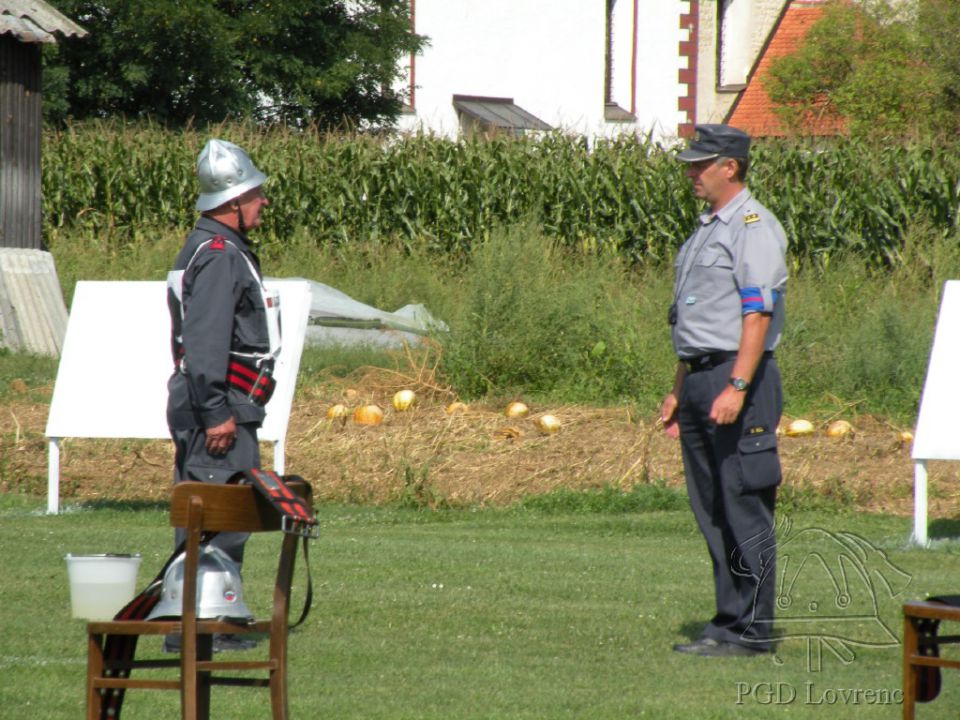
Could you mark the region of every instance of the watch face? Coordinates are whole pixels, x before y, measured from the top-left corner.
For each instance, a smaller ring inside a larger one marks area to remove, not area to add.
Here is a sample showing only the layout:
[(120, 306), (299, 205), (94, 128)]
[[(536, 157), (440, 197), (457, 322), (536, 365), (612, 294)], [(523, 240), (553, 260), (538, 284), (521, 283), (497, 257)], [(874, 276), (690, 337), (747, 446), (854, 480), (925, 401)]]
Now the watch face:
[(747, 389), (748, 383), (744, 379), (740, 378), (731, 378), (730, 383), (736, 390), (741, 391)]

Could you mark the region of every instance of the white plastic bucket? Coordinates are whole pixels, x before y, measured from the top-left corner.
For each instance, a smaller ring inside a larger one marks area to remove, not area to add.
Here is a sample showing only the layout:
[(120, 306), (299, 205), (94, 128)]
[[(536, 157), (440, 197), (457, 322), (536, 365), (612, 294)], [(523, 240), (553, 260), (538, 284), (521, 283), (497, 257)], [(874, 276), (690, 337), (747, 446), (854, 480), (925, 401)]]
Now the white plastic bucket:
[(77, 555), (67, 554), (65, 557), (67, 564), (70, 588), (72, 617), (93, 620), (109, 620), (135, 596), (138, 570), (141, 562), (141, 555), (104, 554), (96, 555)]

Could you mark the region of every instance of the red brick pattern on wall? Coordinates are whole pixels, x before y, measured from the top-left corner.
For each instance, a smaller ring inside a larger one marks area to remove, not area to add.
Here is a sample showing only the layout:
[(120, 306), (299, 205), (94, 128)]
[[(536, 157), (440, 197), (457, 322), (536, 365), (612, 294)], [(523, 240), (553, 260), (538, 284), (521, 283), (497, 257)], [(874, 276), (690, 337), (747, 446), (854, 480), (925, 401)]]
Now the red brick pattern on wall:
[[(812, 26), (823, 14), (823, 0), (792, 0), (774, 30), (765, 51), (747, 85), (734, 105), (727, 120), (729, 124), (744, 130), (753, 136), (784, 136), (788, 134), (788, 130), (774, 111), (775, 106), (768, 96), (763, 81), (773, 60), (793, 52), (799, 48)], [(844, 120), (833, 115), (825, 114), (811, 120), (804, 129), (805, 133), (815, 135), (835, 135), (844, 130)]]

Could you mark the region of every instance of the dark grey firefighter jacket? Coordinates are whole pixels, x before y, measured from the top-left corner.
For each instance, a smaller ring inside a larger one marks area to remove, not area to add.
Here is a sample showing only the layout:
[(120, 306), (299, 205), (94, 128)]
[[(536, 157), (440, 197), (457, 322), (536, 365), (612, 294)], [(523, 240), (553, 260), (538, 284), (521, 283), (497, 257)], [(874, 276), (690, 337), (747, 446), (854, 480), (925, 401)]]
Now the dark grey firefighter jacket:
[[(245, 237), (213, 219), (201, 216), (174, 263), (174, 270), (186, 270), (183, 279), (183, 315), (181, 323), (179, 302), (168, 289), (172, 328), (172, 344), (175, 363), (177, 359), (177, 327), (182, 329), (184, 372), (177, 368), (168, 381), (167, 421), (171, 429), (208, 428), (222, 424), (232, 416), (238, 424), (245, 423), (262, 424), (266, 409), (256, 404), (226, 380), (231, 351), (265, 353), (270, 350), (265, 307), (259, 283), (260, 278), (259, 261)], [(212, 238), (221, 239), (229, 242), (214, 241), (196, 252), (199, 245)], [(244, 256), (250, 258), (257, 273), (255, 278)]]

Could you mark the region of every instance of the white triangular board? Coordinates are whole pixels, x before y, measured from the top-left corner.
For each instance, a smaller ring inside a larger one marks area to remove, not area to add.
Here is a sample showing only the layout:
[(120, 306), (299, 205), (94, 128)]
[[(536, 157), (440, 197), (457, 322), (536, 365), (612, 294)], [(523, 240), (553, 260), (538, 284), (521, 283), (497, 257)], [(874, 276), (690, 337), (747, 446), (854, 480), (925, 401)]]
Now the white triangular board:
[(960, 433), (958, 429), (958, 417), (960, 413), (960, 281), (953, 280), (945, 282), (935, 333), (922, 395), (912, 454), (914, 460), (960, 460)]

